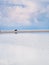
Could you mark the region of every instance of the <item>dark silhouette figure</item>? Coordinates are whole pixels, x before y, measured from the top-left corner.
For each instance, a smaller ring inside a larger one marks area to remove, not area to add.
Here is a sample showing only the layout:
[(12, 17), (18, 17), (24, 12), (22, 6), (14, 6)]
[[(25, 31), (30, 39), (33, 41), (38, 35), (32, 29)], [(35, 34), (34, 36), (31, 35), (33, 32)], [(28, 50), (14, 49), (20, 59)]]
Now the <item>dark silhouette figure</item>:
[(17, 29), (13, 30), (15, 31), (15, 34), (17, 34), (17, 31), (16, 33)]
[(17, 31), (17, 29), (14, 30)]

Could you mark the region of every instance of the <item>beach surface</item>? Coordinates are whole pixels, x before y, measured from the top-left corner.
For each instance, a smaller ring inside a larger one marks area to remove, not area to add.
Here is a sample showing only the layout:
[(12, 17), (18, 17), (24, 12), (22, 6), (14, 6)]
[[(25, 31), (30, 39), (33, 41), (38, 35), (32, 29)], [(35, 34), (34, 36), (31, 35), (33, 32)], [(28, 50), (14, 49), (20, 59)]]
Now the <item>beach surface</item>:
[(0, 34), (0, 65), (49, 65), (49, 33), (25, 33), (11, 34), (13, 33), (9, 34), (10, 33), (6, 34)]

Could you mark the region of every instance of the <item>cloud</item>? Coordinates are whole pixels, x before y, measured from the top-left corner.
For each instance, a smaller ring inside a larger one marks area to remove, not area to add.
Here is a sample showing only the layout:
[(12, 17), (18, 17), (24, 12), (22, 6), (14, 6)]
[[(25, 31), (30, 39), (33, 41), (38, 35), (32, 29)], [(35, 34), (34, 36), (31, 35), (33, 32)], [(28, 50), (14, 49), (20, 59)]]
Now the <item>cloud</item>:
[(30, 15), (31, 14), (37, 11), (38, 10), (37, 7), (38, 9), (37, 4), (33, 3), (29, 1), (28, 3), (28, 1), (24, 3), (21, 4), (25, 4), (23, 5), (27, 7), (23, 8), (22, 9), (22, 5), (21, 7), (18, 6), (13, 8), (9, 8), (8, 11), (8, 16), (11, 21), (14, 21), (20, 24), (27, 25), (31, 25), (31, 22), (29, 21)]
[[(17, 3), (17, 2), (19, 2), (19, 1), (15, 0), (14, 1), (13, 0), (8, 2), (14, 3), (14, 4), (18, 4), (15, 6), (14, 7), (9, 7), (6, 9), (7, 13), (5, 12), (5, 14), (8, 16), (7, 19), (5, 19), (5, 21), (8, 21), (9, 18), (9, 22), (17, 22), (18, 24), (22, 24), (22, 25), (31, 25), (31, 22), (29, 21), (29, 18), (30, 18), (30, 14), (32, 14), (33, 12), (36, 12), (38, 10), (38, 7), (37, 4), (35, 2), (31, 2), (31, 1), (22, 1), (20, 3)], [(3, 4), (7, 6), (6, 4)], [(4, 15), (2, 11), (2, 14)], [(24, 8), (23, 6), (25, 6)], [(15, 2), (16, 2), (16, 3)], [(20, 6), (19, 5), (20, 5)]]
[[(44, 18), (43, 16), (45, 15), (46, 17), (46, 12), (48, 15), (49, 10), (48, 12), (48, 4), (46, 8), (45, 9), (45, 5), (41, 4), (43, 2), (39, 3), (39, 4), (33, 1), (34, 2), (30, 1), (25, 1), (23, 0), (21, 4), (22, 4), (26, 7), (23, 8), (21, 5), (20, 7), (18, 6), (14, 8), (10, 8), (9, 10), (10, 10), (8, 14), (9, 14), (9, 19), (12, 21), (14, 21), (18, 23), (19, 24), (25, 26), (23, 25), (27, 26), (31, 26), (33, 23), (34, 22), (35, 22), (35, 26), (37, 23), (37, 26), (39, 22), (39, 25), (41, 20), (42, 20), (43, 22), (45, 21), (47, 20), (47, 16), (46, 18), (45, 16), (46, 20), (44, 20), (44, 21), (42, 19), (42, 18), (39, 20), (38, 21), (39, 17), (40, 16)], [(35, 21), (32, 22), (29, 20), (31, 20), (31, 18)], [(44, 27), (45, 23), (44, 26), (42, 22), (41, 24), (42, 24)], [(38, 7), (38, 5), (39, 5), (39, 6)], [(31, 17), (31, 16), (32, 16), (32, 17)]]
[[(43, 27), (44, 28), (45, 27), (46, 28), (47, 27), (48, 28), (49, 27), (49, 23), (48, 22), (49, 20), (48, 18), (49, 18), (49, 15), (48, 15), (49, 14), (49, 4), (48, 4), (48, 1), (45, 0), (45, 1), (43, 0), (42, 2), (41, 0), (10, 0), (9, 2), (8, 0), (4, 0), (4, 1), (2, 0), (2, 3), (0, 4), (0, 20), (1, 22), (0, 22), (0, 27), (2, 23), (2, 26), (4, 26), (4, 27), (20, 27), (21, 26), (21, 27), (32, 27), (33, 28), (34, 27), (35, 28), (36, 27), (36, 28), (42, 28)], [(48, 26), (46, 24), (48, 24)], [(43, 22), (43, 23), (40, 23)], [(45, 23), (46, 22), (46, 24)], [(45, 1), (46, 1), (46, 2)], [(45, 22), (44, 21), (45, 21)], [(46, 21), (47, 21), (47, 22)], [(6, 23), (6, 24), (5, 24)]]

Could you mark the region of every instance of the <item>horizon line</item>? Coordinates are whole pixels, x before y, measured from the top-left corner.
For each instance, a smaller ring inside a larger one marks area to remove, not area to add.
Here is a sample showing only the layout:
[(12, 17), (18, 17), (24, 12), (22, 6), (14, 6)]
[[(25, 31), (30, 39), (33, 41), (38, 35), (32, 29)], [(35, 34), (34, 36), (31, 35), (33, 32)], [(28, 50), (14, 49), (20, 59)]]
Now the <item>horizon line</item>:
[(29, 33), (40, 32), (49, 32), (49, 30), (19, 30), (15, 29), (17, 30), (0, 30), (0, 33)]

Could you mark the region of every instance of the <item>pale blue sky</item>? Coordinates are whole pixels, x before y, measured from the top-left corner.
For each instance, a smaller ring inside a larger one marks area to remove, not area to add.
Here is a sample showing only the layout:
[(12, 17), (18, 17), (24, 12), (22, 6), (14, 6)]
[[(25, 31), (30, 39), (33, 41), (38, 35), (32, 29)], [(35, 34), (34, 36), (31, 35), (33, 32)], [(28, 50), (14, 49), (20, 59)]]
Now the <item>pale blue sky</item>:
[(0, 0), (0, 30), (7, 30), (10, 29), (8, 30), (17, 29), (49, 29), (49, 0)]

